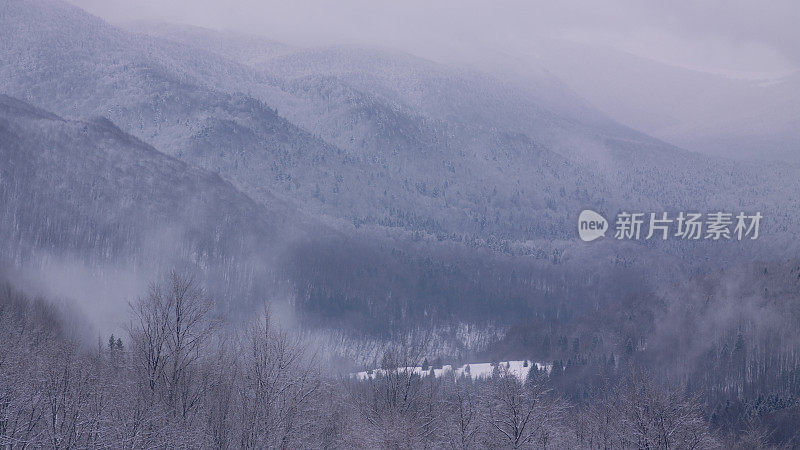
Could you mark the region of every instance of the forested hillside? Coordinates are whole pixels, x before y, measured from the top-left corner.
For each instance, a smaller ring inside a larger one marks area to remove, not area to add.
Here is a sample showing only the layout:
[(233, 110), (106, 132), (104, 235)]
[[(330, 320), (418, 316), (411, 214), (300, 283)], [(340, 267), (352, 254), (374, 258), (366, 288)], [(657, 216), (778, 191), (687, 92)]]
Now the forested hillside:
[[(383, 447), (686, 448), (800, 446), (800, 341), (797, 334), (800, 306), (800, 165), (728, 159), (686, 151), (613, 121), (544, 68), (525, 80), (434, 61), (393, 50), (352, 46), (295, 47), (252, 36), (165, 24), (113, 25), (61, 0), (0, 0), (0, 275), (5, 283), (0, 291), (0, 446), (66, 447), (367, 448)], [(598, 211), (613, 226), (617, 213), (761, 213), (759, 239), (615, 239), (613, 229), (595, 242), (580, 241), (575, 226), (583, 209)], [(408, 367), (459, 367), (492, 361), (491, 377), (420, 376)], [(532, 370), (523, 381), (498, 361), (539, 361), (551, 370)], [(349, 376), (377, 368), (369, 377)]]
[(401, 368), (421, 362), (420, 346), (408, 342), (384, 353), (385, 374), (363, 381), (334, 373), (319, 365), (302, 343), (273, 322), (268, 313), (253, 320), (241, 333), (230, 335), (221, 329), (209, 299), (191, 280), (172, 273), (131, 304), (129, 339), (112, 336), (99, 340), (96, 349), (83, 348), (65, 337), (63, 317), (43, 299), (29, 299), (5, 283), (0, 291), (0, 406), (0, 444), (6, 446), (95, 447), (142, 447), (207, 448), (322, 447), (331, 448), (421, 446), (472, 448), (476, 446), (543, 447), (607, 446), (710, 447), (722, 442), (708, 428), (697, 400), (676, 392), (660, 390), (649, 376), (636, 374), (616, 385), (588, 409), (562, 399), (550, 389), (550, 380), (533, 366), (524, 384), (502, 364), (497, 364), (491, 377), (474, 381), (469, 377), (423, 377)]
[[(276, 260), (286, 248), (286, 242), (310, 229), (312, 223), (278, 200), (255, 202), (215, 174), (189, 166), (124, 133), (106, 119), (66, 120), (7, 96), (0, 96), (0, 184), (2, 255), (4, 263), (13, 265), (23, 273), (39, 273), (53, 266), (78, 267), (99, 279), (116, 270), (131, 274), (145, 286), (148, 278), (168, 267), (178, 266), (197, 271), (214, 292), (237, 298), (236, 304), (220, 306), (237, 310), (255, 298), (273, 293), (275, 288)], [(111, 298), (109, 302), (124, 303), (124, 298)]]
[[(367, 224), (422, 231), (446, 240), (466, 235), (483, 240), (491, 236), (504, 240), (571, 239), (574, 212), (590, 205), (612, 214), (624, 208), (661, 211), (694, 208), (739, 208), (755, 202), (783, 228), (795, 226), (782, 215), (799, 210), (789, 193), (797, 190), (798, 168), (783, 164), (737, 163), (686, 152), (614, 123), (584, 104), (555, 81), (543, 78), (541, 87), (525, 87), (468, 70), (454, 68), (405, 55), (363, 49), (270, 50), (275, 44), (264, 43), (265, 56), (251, 58), (253, 41), (177, 31), (166, 33), (167, 39), (123, 31), (58, 0), (9, 2), (4, 14), (4, 63), (0, 71), (6, 93), (59, 114), (82, 118), (100, 115), (165, 153), (217, 173), (258, 201), (276, 196), (298, 204), (301, 208), (358, 225)], [(210, 38), (223, 40), (224, 55), (212, 53), (218, 46), (202, 47)], [(780, 205), (771, 204), (777, 193), (788, 200)], [(766, 182), (773, 173), (780, 183)], [(41, 23), (50, 25), (38, 32)]]

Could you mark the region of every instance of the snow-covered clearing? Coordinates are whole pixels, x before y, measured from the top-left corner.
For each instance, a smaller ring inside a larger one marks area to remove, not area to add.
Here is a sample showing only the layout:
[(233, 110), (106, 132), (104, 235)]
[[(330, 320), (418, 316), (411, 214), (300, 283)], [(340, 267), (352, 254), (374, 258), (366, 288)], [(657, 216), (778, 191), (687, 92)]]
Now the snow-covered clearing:
[[(432, 368), (425, 370), (420, 366), (407, 367), (395, 369), (402, 372), (417, 374), (421, 376), (429, 376), (432, 370), (434, 376), (438, 378), (444, 375), (454, 375), (457, 380), (463, 376), (468, 377), (474, 380), (490, 378), (494, 370), (494, 363), (487, 362), (485, 363), (476, 363), (468, 364), (455, 368), (451, 365), (445, 365), (440, 368)], [(502, 367), (522, 381), (526, 380), (531, 367), (535, 367), (539, 370), (545, 370), (548, 372), (552, 369), (552, 364), (533, 362), (527, 362), (523, 360), (516, 361), (504, 361), (497, 363)], [(374, 378), (379, 375), (387, 375), (388, 369), (374, 369), (374, 370), (358, 372), (350, 375), (364, 381), (369, 378)]]

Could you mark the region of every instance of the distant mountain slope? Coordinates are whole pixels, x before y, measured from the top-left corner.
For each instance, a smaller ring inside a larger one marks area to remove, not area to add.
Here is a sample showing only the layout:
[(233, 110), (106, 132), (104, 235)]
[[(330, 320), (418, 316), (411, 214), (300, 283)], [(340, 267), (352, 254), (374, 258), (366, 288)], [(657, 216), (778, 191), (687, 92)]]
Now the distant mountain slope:
[[(291, 184), (279, 184), (281, 189), (275, 189), (277, 181), (292, 180), (292, 164), (285, 158), (301, 154), (312, 160), (336, 156), (337, 151), (279, 117), (273, 109), (247, 95), (227, 93), (226, 88), (242, 85), (243, 89), (255, 83), (252, 72), (209, 53), (200, 54), (167, 42), (123, 32), (72, 6), (56, 0), (32, 0), (23, 2), (5, 0), (0, 15), (3, 62), (0, 66), (0, 76), (5, 93), (27, 100), (61, 114), (82, 117), (101, 115), (107, 117), (123, 129), (169, 154), (217, 172), (257, 199), (269, 199), (271, 190), (291, 189)], [(326, 179), (320, 171), (317, 178)]]
[[(659, 282), (665, 269), (739, 256), (780, 258), (797, 250), (800, 168), (786, 164), (742, 163), (686, 152), (608, 120), (569, 95), (545, 100), (515, 90), (515, 84), (411, 57), (357, 49), (304, 50), (264, 56), (267, 61), (284, 61), (279, 67), (236, 61), (203, 48), (204, 37), (194, 46), (167, 39), (124, 32), (58, 0), (0, 1), (0, 87), (29, 105), (6, 98), (3, 126), (3, 223), (4, 253), (13, 263), (45, 264), (52, 254), (99, 266), (117, 262), (151, 274), (169, 266), (191, 265), (213, 278), (208, 284), (232, 303), (287, 298), (307, 323), (349, 328), (383, 336), (422, 324), (491, 323), (578, 316), (592, 322), (591, 308), (604, 304), (616, 312), (620, 301), (640, 298), (620, 295), (645, 284), (638, 274), (616, 287), (617, 273), (634, 267), (649, 270)], [(576, 215), (586, 207), (612, 218), (619, 211), (763, 212), (762, 240), (746, 244), (660, 242), (583, 244), (576, 239)], [(242, 48), (241, 39), (219, 41), (211, 50)], [(317, 222), (332, 224), (340, 231), (333, 240)], [(684, 259), (666, 264), (662, 249)], [(248, 41), (237, 55), (258, 54)]]
[[(326, 99), (318, 101), (321, 89), (327, 89), (327, 81), (304, 80), (291, 86), (245, 70), (233, 63), (225, 67), (220, 58), (145, 37), (127, 34), (75, 8), (56, 1), (38, 0), (21, 4), (10, 2), (3, 15), (3, 62), (0, 72), (6, 91), (63, 114), (83, 116), (103, 114), (124, 129), (169, 154), (217, 172), (256, 199), (273, 194), (299, 203), (305, 208), (349, 220), (422, 230), (447, 236), (452, 233), (495, 234), (520, 237), (552, 235), (555, 230), (549, 218), (558, 199), (541, 191), (547, 179), (557, 194), (556, 179), (564, 180), (564, 196), (577, 190), (576, 179), (592, 178), (525, 136), (513, 136), (501, 132), (478, 135), (452, 132), (441, 123), (422, 120), (412, 111), (399, 111), (380, 99), (354, 92), (352, 103), (341, 103), (337, 93), (326, 100), (341, 116), (322, 118), (322, 130), (348, 129), (352, 125), (358, 131), (345, 139), (363, 138), (368, 144), (345, 148), (324, 141), (289, 122), (259, 100), (230, 90), (232, 85), (241, 80), (243, 90), (260, 88), (257, 97), (274, 99), (276, 107), (289, 111), (288, 102), (319, 111)], [(517, 187), (522, 175), (501, 175), (534, 167), (538, 176)], [(308, 121), (320, 116), (310, 113), (301, 121), (295, 109), (286, 115), (314, 133)], [(519, 209), (499, 211), (498, 204), (520, 204)], [(34, 30), (42, 23), (47, 24), (42, 33)], [(528, 218), (515, 220), (521, 214)]]
[[(429, 233), (440, 239), (483, 241), (574, 239), (574, 217), (587, 206), (611, 214), (622, 209), (657, 210), (731, 208), (744, 204), (760, 206), (776, 217), (774, 198), (788, 197), (796, 185), (797, 168), (761, 164), (741, 165), (686, 152), (610, 121), (567, 92), (541, 100), (539, 87), (531, 93), (485, 75), (446, 67), (410, 56), (356, 49), (330, 49), (271, 53), (271, 43), (253, 68), (251, 55), (236, 63), (227, 57), (254, 53), (251, 40), (210, 38), (194, 31), (178, 41), (124, 32), (58, 0), (32, 0), (24, 3), (7, 1), (0, 17), (0, 79), (7, 92), (62, 115), (105, 115), (124, 130), (177, 158), (216, 172), (256, 200), (267, 201), (275, 195), (312, 214), (329, 216), (358, 225), (368, 224)], [(207, 42), (221, 39), (211, 50), (242, 49), (223, 56), (201, 48)], [(775, 173), (783, 174), (781, 183), (773, 183)], [(781, 219), (783, 228), (797, 225)], [(197, 40), (195, 47), (182, 43)]]
[[(116, 267), (148, 280), (171, 268), (186, 268), (208, 278), (203, 280), (213, 294), (236, 299), (235, 309), (264, 296), (273, 288), (276, 262), (292, 237), (301, 237), (310, 224), (277, 199), (256, 203), (215, 174), (195, 168), (159, 152), (152, 147), (123, 132), (106, 119), (99, 118), (90, 121), (66, 120), (12, 98), (0, 95), (0, 236), (0, 260), (34, 272), (51, 264), (63, 264), (100, 275)], [(126, 298), (111, 298), (109, 302), (125, 302)]]
[[(452, 159), (462, 166), (473, 162), (479, 168), (474, 172), (460, 172), (451, 184), (463, 187), (464, 179), (477, 176), (478, 185), (496, 188), (498, 201), (484, 209), (496, 213), (512, 206), (532, 212), (515, 218), (555, 229), (580, 207), (593, 204), (596, 208), (657, 210), (761, 208), (776, 219), (774, 231), (794, 229), (798, 223), (789, 219), (799, 206), (790, 193), (797, 189), (798, 166), (764, 162), (741, 163), (685, 151), (614, 122), (596, 111), (564, 86), (531, 70), (505, 81), (477, 72), (449, 67), (397, 52), (342, 47), (298, 50), (264, 59), (254, 67), (268, 72), (292, 97), (291, 101), (275, 100), (287, 118), (344, 149), (387, 161), (387, 150), (420, 156), (415, 150), (454, 148), (459, 152)], [(499, 152), (516, 138), (528, 140), (534, 148), (556, 161), (575, 167), (571, 173), (555, 173), (556, 180), (529, 175), (537, 161), (525, 158), (531, 151)], [(214, 31), (193, 29), (191, 34), (170, 33), (170, 38), (192, 46), (198, 35), (222, 38)], [(535, 203), (519, 204), (519, 197), (537, 196), (555, 210), (553, 214), (536, 207)], [(548, 236), (539, 232), (517, 233), (512, 236)], [(496, 176), (485, 172), (496, 164), (500, 167)], [(514, 182), (518, 188), (509, 190), (504, 181)], [(509, 230), (506, 224), (489, 230)], [(787, 234), (776, 240), (786, 243)]]
[(234, 32), (211, 32), (207, 29), (188, 25), (181, 25), (166, 23), (154, 23), (137, 21), (123, 24), (124, 29), (138, 33), (154, 36), (178, 43), (184, 46), (189, 46), (202, 52), (209, 52), (219, 55), (223, 55), (232, 60), (248, 66), (259, 65), (273, 58), (296, 52), (298, 49), (284, 44), (256, 36), (239, 34)]
[(771, 159), (800, 162), (800, 74), (796, 73), (777, 80), (742, 80), (677, 67), (607, 48), (563, 41), (543, 41), (535, 43), (536, 57), (530, 63), (547, 68), (595, 106), (619, 121), (684, 148), (719, 156), (760, 160)]
[[(235, 315), (266, 299), (276, 304), (288, 299), (307, 324), (384, 337), (423, 326), (467, 322), (488, 326), (497, 321), (567, 310), (580, 311), (589, 297), (580, 294), (598, 283), (597, 270), (588, 269), (598, 262), (571, 261), (567, 270), (555, 253), (539, 253), (511, 258), (486, 250), (428, 239), (416, 242), (392, 238), (378, 232), (333, 233), (275, 200), (258, 204), (215, 175), (170, 157), (118, 129), (106, 119), (67, 120), (7, 96), (0, 96), (0, 265), (10, 264), (13, 273), (44, 278), (58, 296), (85, 298), (91, 319), (107, 324), (132, 295), (140, 295), (146, 284), (170, 268), (188, 269), (199, 276), (213, 297), (223, 302), (220, 307)], [(117, 270), (134, 279), (133, 293), (120, 287)], [(571, 282), (564, 283), (562, 274), (571, 269)], [(554, 307), (553, 297), (557, 291), (561, 307)], [(113, 289), (94, 292), (109, 283)]]
[[(332, 47), (299, 51), (269, 59), (256, 66), (279, 78), (292, 79), (323, 75), (336, 78), (363, 92), (371, 94), (392, 104), (403, 105), (427, 118), (445, 121), (458, 126), (496, 128), (508, 131), (525, 133), (544, 142), (544, 137), (562, 131), (579, 134), (590, 128), (596, 131), (603, 130), (610, 134), (634, 136), (645, 142), (652, 139), (621, 126), (591, 107), (586, 101), (569, 90), (556, 79), (545, 74), (533, 74), (524, 82), (512, 82), (471, 69), (440, 64), (400, 52), (350, 47)], [(557, 139), (547, 143), (553, 146)]]

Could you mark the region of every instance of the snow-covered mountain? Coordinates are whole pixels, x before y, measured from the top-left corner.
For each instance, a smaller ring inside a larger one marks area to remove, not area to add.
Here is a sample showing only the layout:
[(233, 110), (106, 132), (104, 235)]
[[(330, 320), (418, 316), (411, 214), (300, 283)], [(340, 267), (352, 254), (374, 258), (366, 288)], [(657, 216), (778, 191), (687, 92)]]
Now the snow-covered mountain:
[[(77, 120), (65, 119), (8, 96), (0, 96), (0, 214), (1, 259), (5, 264), (12, 264), (23, 274), (47, 278), (47, 270), (58, 268), (99, 280), (119, 270), (142, 281), (137, 289), (143, 289), (151, 279), (171, 268), (185, 268), (202, 275), (216, 297), (248, 302), (272, 292), (276, 287), (276, 262), (290, 241), (313, 229), (310, 221), (279, 200), (262, 198), (262, 202), (255, 202), (215, 174), (186, 164), (123, 132), (106, 119)], [(106, 301), (124, 305), (129, 292), (115, 292)], [(71, 285), (78, 290), (62, 292), (58, 295), (86, 295), (77, 277)]]
[[(699, 249), (668, 243), (654, 250), (643, 245), (615, 249), (581, 246), (574, 235), (577, 212), (587, 207), (611, 215), (619, 211), (761, 211), (766, 219), (760, 246), (702, 247), (704, 253), (776, 255), (793, 252), (800, 211), (800, 168), (790, 165), (709, 158), (670, 145), (612, 121), (550, 76), (539, 77), (535, 86), (384, 50), (349, 48), (297, 49), (253, 38), (166, 26), (124, 31), (59, 0), (0, 1), (0, 90), (26, 104), (6, 97), (2, 169), (8, 173), (4, 253), (15, 262), (35, 252), (77, 253), (83, 261), (111, 261), (158, 269), (178, 260), (219, 278), (221, 290), (237, 302), (241, 291), (267, 292), (253, 286), (276, 279), (287, 282), (289, 300), (322, 316), (350, 318), (375, 330), (381, 321), (404, 325), (406, 319), (512, 316), (516, 310), (532, 311), (552, 295), (578, 295), (598, 282), (589, 275), (565, 280), (563, 269), (542, 266), (564, 263), (648, 260), (639, 253), (666, 251), (693, 258)], [(511, 254), (534, 255), (537, 261), (506, 258)], [(98, 156), (84, 160), (88, 148)], [(165, 234), (161, 225), (179, 230)]]
[[(558, 222), (568, 220), (563, 213), (588, 204), (627, 208), (703, 208), (737, 204), (744, 197), (771, 208), (771, 192), (755, 192), (762, 189), (791, 191), (796, 167), (758, 162), (743, 164), (684, 151), (610, 120), (546, 71), (525, 70), (526, 78), (519, 74), (502, 79), (478, 71), (435, 63), (414, 56), (386, 50), (339, 47), (316, 49), (287, 49), (257, 58), (236, 56), (247, 52), (249, 39), (196, 28), (173, 28), (163, 25), (136, 29), (201, 50), (207, 42), (226, 41), (225, 54), (265, 74), (284, 94), (263, 90), (256, 94), (294, 123), (360, 159), (375, 159), (391, 167), (401, 166), (397, 174), (429, 189), (433, 186), (446, 193), (445, 205), (402, 191), (391, 200), (394, 205), (409, 205), (412, 212), (434, 217), (440, 228), (453, 229), (453, 219), (441, 213), (452, 207), (469, 211), (469, 217), (483, 224), (478, 234), (494, 233), (518, 238), (535, 238), (558, 231)], [(359, 217), (366, 222), (376, 222), (377, 211), (351, 205), (347, 217)], [(485, 187), (491, 187), (492, 203), (473, 204), (476, 198), (486, 197)], [(532, 153), (544, 155), (555, 168), (530, 157)], [(534, 224), (527, 230), (514, 229), (514, 221)], [(381, 179), (391, 180), (396, 174), (379, 170)], [(777, 184), (769, 175), (777, 171), (785, 174)], [(396, 183), (376, 189), (398, 192)], [(404, 223), (395, 217), (383, 218), (382, 223)], [(509, 208), (519, 213), (513, 220), (508, 217)], [(529, 215), (519, 211), (536, 211)]]

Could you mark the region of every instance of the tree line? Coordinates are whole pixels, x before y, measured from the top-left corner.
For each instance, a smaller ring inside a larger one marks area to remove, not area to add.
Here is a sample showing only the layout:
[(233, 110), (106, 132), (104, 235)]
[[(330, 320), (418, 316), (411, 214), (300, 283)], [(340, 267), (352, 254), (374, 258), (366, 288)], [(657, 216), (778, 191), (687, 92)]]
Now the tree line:
[(95, 348), (71, 339), (66, 323), (55, 306), (42, 299), (31, 299), (5, 284), (0, 299), (0, 446), (12, 448), (42, 447), (57, 448), (566, 448), (713, 448), (721, 443), (712, 433), (697, 399), (655, 384), (647, 374), (633, 372), (587, 406), (571, 402), (554, 390), (548, 373), (531, 364), (531, 373), (524, 381), (509, 373), (503, 364), (496, 364), (492, 376), (476, 380), (463, 376), (421, 376), (405, 368), (424, 362), (424, 342), (400, 341), (383, 355), (383, 374), (363, 381), (322, 366), (303, 342), (273, 321), (267, 309), (244, 329), (232, 327), (217, 315), (212, 302), (193, 279), (173, 273), (130, 304), (130, 322), (126, 338), (112, 337)]

